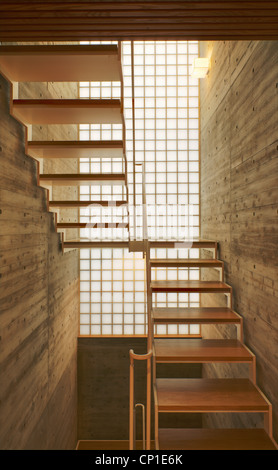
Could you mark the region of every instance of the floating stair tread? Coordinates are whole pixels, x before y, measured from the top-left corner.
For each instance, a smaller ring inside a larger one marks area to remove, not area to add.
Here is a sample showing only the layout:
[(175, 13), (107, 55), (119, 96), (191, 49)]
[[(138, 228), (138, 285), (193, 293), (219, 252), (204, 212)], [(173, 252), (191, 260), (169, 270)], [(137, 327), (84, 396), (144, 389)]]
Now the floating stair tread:
[(80, 174), (41, 174), (39, 177), (41, 183), (47, 183), (59, 185), (77, 185), (104, 184), (111, 184), (120, 185), (125, 184), (125, 173), (82, 173)]
[(182, 338), (161, 338), (159, 339), (154, 339), (154, 344), (155, 358), (156, 362), (194, 362), (198, 363), (203, 362), (252, 362), (253, 356), (243, 344), (239, 340), (215, 339), (204, 339)]
[(179, 248), (183, 249), (196, 248), (211, 248), (215, 249), (217, 245), (217, 242), (213, 240), (202, 239), (196, 238), (197, 239), (191, 238), (193, 239), (183, 240), (175, 240), (177, 241), (169, 240), (150, 240), (150, 247), (153, 248)]
[(219, 260), (215, 259), (195, 259), (191, 258), (193, 259), (150, 259), (150, 263), (151, 267), (155, 268), (156, 267), (201, 267), (199, 268), (205, 267), (222, 268), (223, 266), (223, 262)]
[(255, 385), (247, 379), (179, 379), (170, 379), (158, 378), (156, 382), (158, 411), (165, 412), (229, 412), (265, 412), (269, 411), (269, 405)]
[(205, 292), (218, 293), (218, 292), (231, 293), (232, 287), (223, 282), (217, 281), (210, 281), (188, 280), (183, 280), (177, 281), (173, 280), (167, 281), (162, 280), (158, 281), (151, 281), (150, 286), (152, 292)]
[(201, 323), (241, 323), (241, 317), (235, 312), (231, 309), (227, 307), (198, 307), (180, 308), (176, 308), (172, 307), (168, 308), (158, 307), (160, 308), (152, 308), (152, 316), (155, 323), (194, 323), (192, 324)]
[(0, 69), (5, 76), (12, 81), (20, 82), (68, 82), (72, 81), (76, 82), (83, 81), (121, 81), (121, 68), (118, 53), (118, 45), (29, 45), (27, 46), (1, 46), (0, 53)]
[(120, 141), (28, 141), (28, 154), (35, 158), (92, 158), (96, 157), (101, 158), (123, 158), (123, 141), (119, 140)]
[(118, 207), (123, 205), (127, 205), (127, 201), (108, 201), (100, 200), (102, 201), (97, 200), (87, 201), (68, 201), (64, 200), (60, 201), (56, 200), (58, 201), (49, 201), (49, 207), (59, 207), (66, 208), (83, 207), (87, 207), (91, 205), (100, 205), (104, 207)]
[(58, 223), (57, 224), (57, 228), (75, 228), (79, 229), (90, 228), (129, 228), (129, 227), (128, 223), (123, 222), (113, 223), (89, 223), (91, 222), (86, 223), (76, 222), (78, 223), (70, 222), (60, 222)]
[(123, 120), (121, 105), (121, 101), (117, 99), (30, 99), (13, 100), (12, 113), (14, 117), (23, 123), (32, 124), (121, 124)]
[(278, 450), (273, 440), (268, 435), (264, 429), (208, 429), (204, 428), (200, 429), (186, 429), (160, 428), (158, 432), (159, 450)]
[(120, 240), (103, 241), (99, 240), (97, 241), (90, 241), (72, 240), (68, 240), (63, 242), (64, 249), (65, 248), (75, 248), (79, 249), (88, 248), (114, 248), (112, 247), (119, 248), (127, 248), (129, 247), (129, 243), (128, 241)]

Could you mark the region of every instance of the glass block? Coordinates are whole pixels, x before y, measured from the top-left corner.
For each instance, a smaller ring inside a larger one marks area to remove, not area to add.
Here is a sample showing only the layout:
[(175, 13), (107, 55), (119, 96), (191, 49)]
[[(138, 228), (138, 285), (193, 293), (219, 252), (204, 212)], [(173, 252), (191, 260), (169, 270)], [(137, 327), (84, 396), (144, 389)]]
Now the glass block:
[(122, 313), (123, 311), (123, 304), (121, 303), (115, 303), (114, 301), (113, 306), (113, 311), (114, 315), (116, 313)]
[[(101, 319), (102, 317), (100, 313), (96, 313), (92, 312), (91, 319), (91, 324), (94, 325), (99, 325), (101, 321)], [(101, 311), (99, 310), (95, 310), (99, 312)]]
[(92, 298), (91, 309), (91, 313), (99, 313), (101, 311), (100, 296), (100, 294), (98, 299), (94, 298), (96, 297), (93, 293)]
[(191, 335), (196, 335), (200, 334), (200, 326), (198, 325), (189, 325), (189, 330)]
[(82, 140), (90, 140), (90, 131), (88, 130), (80, 130), (79, 135), (79, 139)]
[(86, 336), (90, 335), (90, 330), (91, 330), (89, 325), (80, 325), (80, 335), (82, 336)]
[(85, 260), (81, 259), (80, 262), (80, 270), (89, 270), (90, 268), (90, 262), (89, 260)]
[[(159, 207), (168, 205), (167, 227), (163, 227), (163, 216), (155, 217), (156, 210), (149, 218), (152, 237), (164, 235), (170, 237), (188, 234), (191, 229), (190, 223), (194, 227), (190, 233), (199, 234), (199, 192), (190, 192), (199, 189), (198, 181), (199, 159), (198, 136), (199, 116), (198, 81), (189, 75), (192, 62), (198, 53), (198, 42), (177, 41), (136, 41), (134, 44), (136, 73), (135, 77), (136, 135), (136, 159), (150, 163), (146, 165), (148, 204)], [(144, 260), (139, 259), (139, 254), (127, 255), (119, 252), (100, 250), (97, 256), (90, 256), (90, 249), (86, 255), (81, 254), (80, 261), (85, 261), (82, 266), (83, 288), (85, 288), (91, 263), (92, 270), (91, 281), (100, 283), (102, 278), (101, 289), (92, 291), (91, 300), (91, 309), (96, 313), (111, 314), (106, 309), (112, 306), (115, 316), (111, 334), (120, 334), (114, 326), (122, 328), (120, 321), (123, 310), (130, 309), (143, 317), (146, 307)], [(132, 105), (130, 45), (128, 41), (123, 41), (124, 107), (125, 108), (129, 189), (130, 198), (133, 198), (133, 182)], [(107, 138), (121, 141), (122, 135), (121, 125), (79, 125), (80, 139), (85, 140)], [(120, 199), (125, 196), (121, 187), (94, 185), (90, 187), (80, 187), (80, 200)], [(80, 88), (91, 97), (120, 97), (120, 83), (101, 82), (82, 82)], [(81, 159), (80, 164), (80, 172), (119, 172), (123, 171), (120, 161), (113, 160), (112, 166), (107, 159)], [(122, 214), (111, 211), (91, 211), (80, 209), (80, 219), (86, 223), (91, 220), (89, 216), (98, 217), (101, 221), (119, 220)], [(188, 305), (188, 295), (153, 295), (154, 302), (158, 305)], [(124, 232), (116, 229), (81, 230), (80, 236), (111, 237), (124, 236)], [(195, 215), (186, 220), (184, 216), (179, 220), (176, 212), (170, 211), (171, 207), (188, 203), (196, 209)], [(140, 208), (142, 191), (141, 174), (136, 179), (136, 201)], [(83, 290), (79, 293), (84, 305), (89, 303), (90, 291)], [(124, 328), (122, 334), (137, 334), (131, 322), (128, 329)], [(139, 212), (137, 219), (138, 233), (142, 233), (142, 218)], [(187, 325), (178, 327), (178, 334), (188, 334)], [(179, 279), (184, 279), (189, 271), (179, 270)], [(101, 327), (102, 321), (100, 317), (97, 324), (99, 334), (105, 334)], [(198, 299), (190, 296), (190, 305), (198, 305)], [(123, 291), (123, 276), (126, 283), (130, 283), (128, 291)], [(172, 279), (174, 271), (168, 270), (168, 278)], [(129, 271), (124, 261), (131, 261)], [(145, 319), (142, 325), (145, 335), (146, 331)], [(167, 168), (166, 178), (166, 161), (170, 164)], [(169, 328), (164, 332), (170, 334)], [(170, 253), (166, 250), (165, 257)], [(155, 58), (155, 52), (160, 52)]]
[(88, 291), (89, 293), (90, 289), (90, 282), (82, 282), (84, 281), (80, 282), (80, 291)]
[(122, 282), (114, 281), (112, 281), (114, 282), (110, 284), (110, 289), (108, 289), (106, 290), (111, 290), (112, 287), (113, 289), (113, 291), (121, 291), (122, 289)]
[(168, 327), (168, 334), (171, 335), (177, 335), (178, 333), (178, 327), (177, 325), (173, 325), (169, 324)]
[(90, 96), (90, 88), (88, 87), (80, 87), (79, 92), (79, 97), (82, 98), (89, 98)]
[(166, 326), (167, 325), (157, 325), (157, 334), (160, 335), (165, 335), (167, 333)]
[(111, 335), (112, 333), (112, 325), (102, 325), (102, 335)]
[(90, 323), (90, 315), (88, 314), (80, 314), (80, 324), (83, 325), (89, 325)]
[(189, 333), (189, 325), (179, 325), (178, 328), (178, 333), (181, 335), (188, 335)]
[(113, 335), (122, 335), (123, 333), (123, 329), (122, 325), (113, 325)]
[(102, 324), (105, 325), (111, 325), (112, 321), (112, 316), (113, 315), (102, 312)]
[(144, 335), (145, 331), (144, 325), (135, 325), (135, 334), (138, 335)]
[(90, 302), (90, 293), (88, 292), (81, 292), (80, 295), (80, 302)]
[(124, 328), (124, 335), (132, 335), (134, 334), (133, 327), (134, 326), (125, 325)]

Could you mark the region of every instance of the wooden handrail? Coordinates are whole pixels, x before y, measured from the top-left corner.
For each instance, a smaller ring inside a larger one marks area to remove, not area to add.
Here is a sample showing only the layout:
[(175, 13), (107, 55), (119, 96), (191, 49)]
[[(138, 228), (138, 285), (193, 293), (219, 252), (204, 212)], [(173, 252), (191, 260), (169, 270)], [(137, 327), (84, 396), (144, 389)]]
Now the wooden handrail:
[[(136, 163), (135, 152), (135, 111), (134, 88), (134, 45), (132, 40), (131, 42), (132, 86), (132, 109), (133, 131), (133, 226), (133, 237), (136, 241), (136, 170), (136, 166), (142, 166), (142, 206), (143, 212), (142, 216), (143, 240), (143, 250), (146, 260), (147, 280), (146, 278), (147, 290), (147, 296), (148, 332), (147, 353), (142, 355), (135, 354), (133, 350), (129, 351), (130, 359), (130, 387), (129, 434), (129, 440), (130, 450), (134, 450), (134, 360), (147, 360), (147, 377), (146, 400), (146, 449), (150, 451), (151, 433), (151, 385), (152, 381), (151, 370), (151, 360), (153, 356), (152, 346), (153, 338), (151, 315), (150, 267), (150, 247), (148, 239), (147, 210), (146, 199), (145, 176), (145, 166), (144, 162)], [(143, 441), (144, 437), (145, 433), (143, 433)]]
[(151, 359), (153, 355), (152, 350), (149, 350), (147, 354), (139, 355), (135, 354), (133, 350), (129, 350), (130, 360), (130, 388), (129, 411), (129, 449), (134, 451), (134, 360), (147, 361), (147, 376), (146, 399), (146, 449), (150, 451), (151, 433)]
[(135, 169), (136, 163), (136, 158), (135, 154), (136, 150), (135, 143), (135, 104), (134, 81), (134, 44), (132, 40), (131, 42), (131, 67), (132, 89), (132, 121), (133, 143), (133, 239), (136, 240), (136, 167)]
[[(141, 403), (136, 403), (135, 406), (135, 417), (136, 415), (136, 407), (141, 407), (142, 409), (142, 431), (143, 435), (142, 436), (143, 446), (142, 446), (144, 451), (146, 447), (146, 439), (145, 434), (146, 434), (145, 415), (145, 406)], [(136, 443), (136, 420), (134, 420), (134, 443)]]
[[(121, 86), (121, 101), (122, 123), (122, 132), (123, 150), (123, 154), (125, 169), (124, 168), (125, 176), (126, 196), (127, 202), (128, 208), (129, 206), (129, 195), (128, 180), (128, 176), (127, 172), (128, 170), (127, 166), (126, 147), (126, 129), (124, 113), (124, 80), (123, 76), (121, 60), (122, 60), (122, 41), (118, 41), (118, 57), (120, 70)], [(130, 239), (130, 212), (128, 209), (129, 231), (128, 229), (129, 235), (129, 241)]]

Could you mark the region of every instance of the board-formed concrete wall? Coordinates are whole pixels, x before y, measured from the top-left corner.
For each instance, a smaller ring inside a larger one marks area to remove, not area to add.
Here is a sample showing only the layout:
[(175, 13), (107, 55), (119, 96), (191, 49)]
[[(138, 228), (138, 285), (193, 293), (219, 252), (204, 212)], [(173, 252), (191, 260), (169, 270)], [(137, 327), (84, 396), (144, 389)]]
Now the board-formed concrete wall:
[[(25, 127), (10, 116), (10, 84), (0, 75), (0, 224), (0, 358), (0, 449), (74, 449), (77, 441), (77, 346), (79, 302), (79, 271), (77, 250), (62, 254), (59, 235), (55, 231), (53, 214), (47, 211), (47, 191), (37, 185), (37, 163), (25, 153)], [(27, 96), (32, 98), (47, 97), (57, 98), (62, 87), (54, 84), (25, 84), (19, 87), (20, 97)], [(33, 138), (40, 139), (42, 133), (52, 139), (64, 139), (65, 129), (59, 128), (47, 130), (39, 127), (33, 131)], [(76, 87), (63, 88), (63, 93), (76, 92)], [(77, 131), (71, 128), (69, 140)]]
[[(277, 264), (278, 242), (278, 138), (277, 129), (278, 107), (278, 41), (201, 42), (201, 56), (211, 58), (209, 75), (200, 81), (201, 125), (201, 237), (218, 240), (220, 248), (219, 256), (225, 263), (225, 281), (233, 287), (233, 307), (244, 318), (244, 341), (257, 357), (257, 383), (273, 405), (274, 425), (274, 437), (278, 440), (278, 320), (277, 316), (278, 294), (278, 273)], [(250, 426), (253, 422), (248, 415), (240, 416), (229, 414), (218, 417), (218, 425)], [(208, 376), (226, 376), (247, 373), (240, 369), (219, 365), (215, 367), (207, 366), (203, 369)], [(235, 331), (209, 327), (202, 330), (207, 337), (234, 335)], [(211, 305), (219, 300), (205, 294), (202, 298), (203, 305)], [(203, 279), (208, 279), (207, 273), (203, 272)]]

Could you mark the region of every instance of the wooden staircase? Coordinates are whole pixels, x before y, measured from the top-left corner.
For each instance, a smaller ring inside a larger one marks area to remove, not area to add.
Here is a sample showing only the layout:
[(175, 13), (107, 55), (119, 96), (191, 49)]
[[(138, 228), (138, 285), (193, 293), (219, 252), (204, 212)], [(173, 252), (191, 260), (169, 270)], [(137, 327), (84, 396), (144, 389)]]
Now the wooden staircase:
[[(147, 256), (146, 261), (149, 274), (149, 305), (152, 329), (150, 346), (153, 354), (153, 380), (155, 415), (155, 445), (157, 450), (204, 450), (208, 449), (219, 450), (232, 450), (278, 449), (272, 435), (272, 406), (256, 384), (256, 358), (243, 342), (242, 318), (232, 308), (232, 287), (223, 282), (224, 276), (224, 263), (216, 258), (212, 259), (153, 259)], [(160, 427), (160, 418), (162, 413), (262, 413), (264, 417), (264, 428), (260, 429), (165, 429)], [(249, 378), (201, 378), (197, 379), (187, 378), (161, 378), (156, 376), (156, 364), (163, 363), (170, 365), (180, 363), (245, 363), (249, 365)], [(155, 326), (161, 324), (233, 324), (237, 326), (238, 339), (166, 338), (162, 338), (154, 335)], [(175, 308), (153, 308), (153, 294), (160, 292), (209, 293), (227, 294), (228, 306), (223, 308), (217, 307)], [(220, 269), (220, 280), (211, 282), (191, 280), (179, 281), (152, 281), (152, 268), (179, 267), (194, 267)], [(203, 247), (201, 241), (199, 248)], [(198, 246), (197, 240), (194, 247)]]
[[(157, 450), (194, 449), (278, 449), (272, 437), (272, 406), (256, 384), (256, 357), (243, 343), (243, 319), (232, 307), (232, 287), (224, 282), (224, 263), (217, 258), (217, 242), (210, 240), (168, 241), (143, 240), (143, 245), (131, 246), (129, 237), (120, 241), (99, 241), (67, 240), (66, 229), (96, 228), (99, 224), (79, 222), (62, 222), (55, 216), (56, 229), (65, 231), (65, 241), (61, 235), (62, 249), (71, 248), (116, 246), (133, 247), (132, 251), (145, 251), (147, 276), (148, 310), (148, 361), (152, 355), (153, 365), (153, 382), (155, 417), (155, 445)], [(123, 158), (125, 170), (121, 173), (83, 174), (47, 174), (38, 172), (38, 183), (43, 186), (56, 185), (73, 186), (99, 184), (124, 186), (125, 194), (122, 200), (49, 200), (48, 205), (50, 210), (62, 208), (82, 208), (95, 204), (104, 207), (124, 207), (128, 205), (127, 167), (125, 143), (125, 127), (123, 109), (123, 84), (120, 49), (120, 45), (76, 46), (0, 46), (0, 72), (15, 86), (11, 104), (11, 114), (29, 128), (34, 124), (93, 124), (122, 123), (123, 135), (121, 141), (32, 141), (30, 132), (26, 132), (26, 153), (35, 159), (62, 158)], [(121, 81), (122, 94), (120, 100), (91, 100), (81, 99), (33, 100), (17, 99), (15, 84), (20, 81)], [(165, 429), (160, 427), (160, 417), (162, 413), (262, 413), (264, 417), (264, 429)], [(156, 376), (156, 364), (166, 363), (170, 366), (177, 363), (244, 363), (249, 365), (249, 378), (190, 379), (182, 377), (174, 378), (161, 378)], [(237, 325), (238, 335), (237, 340), (190, 338), (164, 338), (154, 335), (154, 327), (161, 324), (210, 324)], [(159, 308), (153, 307), (153, 295), (158, 293), (209, 293), (226, 295), (228, 300), (227, 307)], [(152, 269), (179, 268), (219, 269), (220, 281), (182, 280), (152, 280)], [(207, 248), (214, 251), (214, 259), (154, 259), (149, 256), (152, 248), (180, 248)], [(113, 220), (103, 223), (100, 228), (120, 227), (129, 230), (129, 219), (120, 222)]]
[[(54, 217), (57, 231), (61, 231), (61, 243), (62, 249), (68, 248), (67, 244), (72, 241), (67, 238), (67, 229), (92, 229), (97, 228), (120, 229), (125, 232), (124, 238), (128, 240), (129, 236), (129, 226), (127, 206), (128, 202), (127, 167), (125, 145), (125, 127), (123, 103), (123, 81), (121, 61), (121, 42), (116, 45), (78, 45), (0, 46), (0, 72), (13, 84), (13, 93), (10, 110), (11, 114), (27, 128), (25, 147), (27, 154), (38, 161), (38, 184), (47, 189), (49, 198), (49, 189), (55, 185), (77, 187), (84, 185), (115, 185), (123, 187), (124, 200), (97, 200), (93, 201), (75, 200), (48, 200), (48, 210), (53, 211), (66, 208), (80, 208), (97, 206), (104, 208), (122, 207), (123, 211), (121, 216), (103, 223), (91, 222), (85, 223), (81, 221), (67, 222), (59, 221), (59, 215)], [(18, 99), (17, 93), (18, 87), (18, 82), (79, 82), (81, 81), (101, 81), (119, 82), (121, 86), (121, 99)], [(114, 141), (34, 141), (31, 137), (33, 124), (122, 124), (122, 139)], [(48, 158), (57, 159), (103, 158), (112, 160), (119, 159), (123, 164), (123, 173), (105, 173), (49, 174), (39, 171), (39, 160)], [(81, 239), (74, 240), (80, 248), (87, 240)]]

